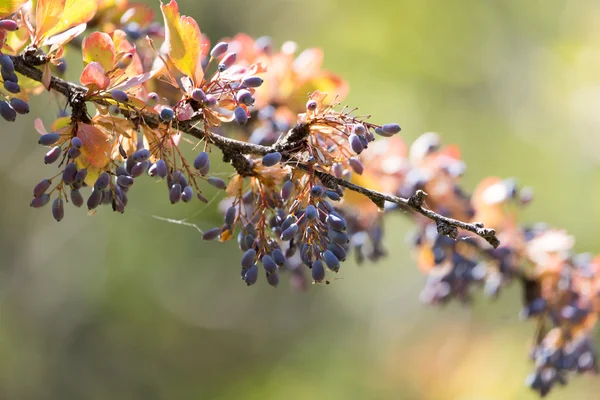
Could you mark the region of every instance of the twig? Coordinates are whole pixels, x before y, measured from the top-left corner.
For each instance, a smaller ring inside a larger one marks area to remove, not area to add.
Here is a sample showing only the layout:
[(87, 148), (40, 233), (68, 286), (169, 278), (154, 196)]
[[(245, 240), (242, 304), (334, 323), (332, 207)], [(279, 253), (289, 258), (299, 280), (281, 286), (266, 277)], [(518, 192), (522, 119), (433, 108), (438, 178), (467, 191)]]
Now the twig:
[[(379, 207), (383, 208), (386, 201), (393, 203), (405, 209), (422, 215), (437, 223), (438, 233), (457, 238), (459, 228), (473, 233), (485, 239), (489, 244), (495, 248), (500, 244), (494, 229), (485, 228), (481, 223), (468, 223), (443, 216), (429, 209), (422, 207), (427, 194), (419, 190), (410, 198), (405, 198), (379, 192), (355, 184), (322, 171), (315, 171), (316, 176), (329, 188), (344, 187), (352, 191), (365, 195)], [(241, 175), (247, 176), (252, 174), (250, 162), (244, 155), (265, 155), (273, 151), (285, 152), (296, 148), (303, 143), (308, 133), (306, 124), (298, 124), (272, 146), (266, 146), (249, 143), (225, 137), (212, 132), (207, 132), (197, 127), (197, 122), (202, 120), (202, 115), (198, 113), (189, 120), (178, 122), (178, 129), (199, 139), (204, 139), (218, 147), (223, 153), (225, 161), (231, 163)], [(50, 88), (66, 97), (74, 112), (78, 109), (77, 116), (85, 115), (85, 98), (88, 88), (53, 76), (50, 83)], [(21, 55), (12, 57), (16, 71), (34, 80), (42, 82), (42, 72), (35, 67), (44, 63), (45, 59), (31, 50), (27, 49)], [(143, 112), (139, 114), (126, 110), (122, 110), (125, 117), (142, 119), (145, 124), (152, 128), (160, 127), (161, 121), (156, 114)], [(307, 166), (299, 163), (298, 167), (307, 170)]]

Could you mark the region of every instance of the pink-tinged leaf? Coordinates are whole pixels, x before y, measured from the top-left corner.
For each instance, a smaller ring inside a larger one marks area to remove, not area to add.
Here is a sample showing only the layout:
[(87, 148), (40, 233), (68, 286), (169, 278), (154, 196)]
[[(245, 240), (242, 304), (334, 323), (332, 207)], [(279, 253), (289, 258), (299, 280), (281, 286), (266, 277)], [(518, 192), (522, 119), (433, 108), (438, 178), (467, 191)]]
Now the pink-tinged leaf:
[(37, 132), (41, 135), (47, 134), (48, 133), (45, 127), (43, 122), (40, 118), (36, 118), (34, 121), (34, 127)]
[[(63, 0), (64, 6), (64, 11), (60, 16), (59, 22), (47, 32), (46, 36), (52, 36), (65, 31), (77, 25), (89, 22), (96, 14), (98, 7), (102, 0)], [(56, 0), (49, 0), (52, 2), (59, 2)]]
[(78, 123), (77, 136), (82, 140), (83, 144), (81, 151), (82, 156), (91, 166), (99, 168), (105, 167), (110, 161), (107, 155), (110, 154), (111, 144), (109, 141), (110, 133), (93, 125)]
[(41, 81), (44, 87), (49, 91), (51, 82), (52, 75), (50, 67), (50, 64), (44, 64), (42, 68), (42, 79)]
[(151, 79), (162, 70), (162, 68), (155, 70), (151, 71), (129, 78), (121, 84), (113, 87), (113, 89), (117, 89), (125, 91), (140, 85), (147, 81)]
[(177, 2), (174, 0), (167, 4), (161, 4), (161, 10), (164, 17), (165, 27), (166, 45), (170, 61), (174, 64), (176, 68), (184, 74), (196, 80), (197, 80), (196, 72), (197, 68), (201, 71), (197, 74), (202, 75), (201, 68), (198, 63), (201, 50), (202, 42), (200, 30), (195, 20), (187, 16), (180, 16)]
[(80, 80), (81, 84), (88, 87), (92, 91), (103, 90), (107, 88), (110, 84), (110, 80), (108, 76), (106, 76), (105, 71), (101, 64), (97, 62), (90, 62), (84, 69), (81, 75)]
[(85, 22), (74, 27), (56, 35), (51, 36), (44, 40), (43, 45), (50, 45), (50, 46), (54, 45), (61, 46), (69, 42), (84, 32), (87, 26)]
[(179, 121), (183, 121), (190, 120), (194, 114), (194, 110), (193, 109), (189, 103), (183, 103), (185, 104), (177, 108), (177, 118)]
[(100, 63), (105, 71), (109, 71), (113, 68), (115, 61), (115, 47), (112, 38), (107, 33), (99, 32), (93, 32), (92, 34), (84, 39), (82, 45), (83, 60), (84, 64), (88, 64), (94, 61)]
[(115, 50), (116, 55), (127, 53), (133, 53), (133, 58), (130, 65), (126, 68), (124, 72), (124, 76), (131, 77), (142, 74), (144, 70), (141, 60), (134, 46), (127, 40), (127, 36), (125, 32), (120, 30), (115, 30), (111, 35), (114, 44)]
[(3, 18), (15, 12), (27, 2), (27, 0), (0, 0), (0, 18)]
[(38, 44), (42, 42), (45, 37), (50, 36), (51, 30), (59, 24), (65, 7), (66, 0), (38, 0), (36, 8), (36, 31), (34, 44)]

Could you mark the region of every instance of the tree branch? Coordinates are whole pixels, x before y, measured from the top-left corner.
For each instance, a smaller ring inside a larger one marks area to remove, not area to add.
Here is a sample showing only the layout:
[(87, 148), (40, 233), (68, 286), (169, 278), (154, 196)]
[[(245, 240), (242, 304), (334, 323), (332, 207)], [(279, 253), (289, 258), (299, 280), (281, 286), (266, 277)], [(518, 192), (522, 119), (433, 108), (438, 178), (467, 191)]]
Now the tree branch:
[[(315, 175), (328, 187), (334, 189), (340, 186), (361, 194), (367, 197), (382, 209), (386, 201), (393, 203), (408, 211), (420, 214), (435, 222), (439, 233), (455, 238), (458, 234), (458, 228), (471, 232), (483, 238), (495, 249), (500, 243), (496, 236), (495, 230), (486, 228), (481, 223), (468, 223), (443, 216), (422, 206), (427, 194), (419, 189), (411, 198), (404, 198), (368, 189), (322, 171), (314, 171)], [(195, 114), (191, 120), (177, 122), (178, 129), (197, 138), (213, 144), (223, 152), (224, 160), (231, 163), (242, 176), (252, 175), (252, 169), (249, 160), (242, 155), (264, 155), (276, 151), (284, 153), (284, 159), (290, 159), (285, 153), (290, 151), (302, 144), (307, 134), (307, 126), (302, 124), (297, 125), (284, 135), (272, 146), (266, 146), (249, 143), (225, 137), (212, 132), (206, 132), (195, 125), (203, 119), (200, 114)], [(73, 110), (74, 115), (87, 117), (84, 100), (88, 88), (53, 76), (50, 83), (50, 88), (65, 96)], [(42, 81), (42, 72), (35, 67), (46, 63), (45, 57), (27, 49), (23, 53), (17, 56), (11, 56), (16, 71), (23, 75), (40, 82)], [(126, 109), (122, 109), (124, 116), (133, 119), (142, 119), (145, 124), (152, 128), (157, 128), (162, 123), (156, 114), (144, 112), (138, 115)], [(308, 167), (302, 164), (298, 164), (298, 168), (308, 171)]]

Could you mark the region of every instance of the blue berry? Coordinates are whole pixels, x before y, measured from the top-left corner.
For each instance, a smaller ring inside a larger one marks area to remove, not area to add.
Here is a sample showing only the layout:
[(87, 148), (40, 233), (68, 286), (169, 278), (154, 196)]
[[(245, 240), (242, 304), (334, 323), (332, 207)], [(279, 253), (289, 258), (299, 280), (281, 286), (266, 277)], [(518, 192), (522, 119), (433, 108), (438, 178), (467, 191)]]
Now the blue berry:
[(171, 204), (175, 204), (181, 200), (182, 192), (182, 186), (178, 183), (172, 185), (170, 190), (169, 193), (169, 199), (171, 203)]
[(278, 267), (276, 263), (275, 263), (270, 255), (264, 255), (261, 260), (264, 268), (266, 272), (271, 273), (272, 273), (276, 272)]
[(21, 99), (17, 98), (11, 98), (10, 101), (10, 106), (19, 114), (23, 114), (21, 115), (27, 114), (30, 112), (30, 108), (28, 103), (25, 101)]
[(191, 94), (192, 99), (198, 102), (204, 102), (206, 99), (206, 95), (202, 89), (200, 88), (194, 88)]
[(57, 132), (51, 132), (53, 133), (48, 133), (40, 136), (38, 143), (42, 145), (47, 146), (51, 145), (57, 142), (60, 138), (60, 134)]
[(269, 285), (273, 287), (277, 287), (279, 283), (279, 277), (277, 273), (275, 272), (271, 273), (267, 273), (266, 276), (267, 281)]
[(257, 76), (251, 76), (243, 79), (242, 83), (246, 86), (248, 87), (255, 88), (259, 87), (264, 83), (263, 79)]
[(235, 206), (230, 206), (226, 211), (224, 218), (225, 224), (232, 227), (235, 222), (237, 210)]
[(72, 189), (70, 194), (71, 202), (74, 206), (78, 207), (78, 208), (82, 206), (84, 201), (83, 197), (80, 192), (79, 189)]
[(83, 145), (83, 143), (81, 139), (77, 137), (73, 137), (71, 140), (71, 145), (76, 148), (80, 149)]
[(103, 191), (97, 190), (93, 190), (87, 201), (87, 206), (89, 210), (92, 210), (98, 207), (102, 200), (103, 196)]
[(76, 175), (78, 171), (77, 170), (77, 166), (72, 162), (68, 164), (67, 164), (63, 172), (62, 177), (64, 183), (69, 185), (75, 182)]
[(50, 200), (50, 196), (46, 193), (45, 193), (40, 196), (35, 198), (31, 201), (30, 206), (34, 208), (40, 208), (48, 204)]
[(138, 163), (146, 161), (151, 155), (151, 154), (150, 150), (146, 149), (140, 149), (133, 153), (134, 154), (130, 157), (137, 163)]
[(284, 241), (288, 241), (292, 239), (298, 231), (299, 229), (298, 225), (294, 223), (292, 223), (288, 228), (283, 231), (280, 237), (280, 239)]
[(210, 53), (211, 57), (217, 59), (221, 57), (227, 52), (228, 48), (228, 43), (224, 42), (218, 42), (213, 48)]
[(62, 220), (64, 216), (64, 206), (62, 198), (56, 198), (53, 203), (52, 206), (52, 214), (56, 221), (58, 222)]
[(246, 271), (243, 278), (245, 282), (248, 286), (250, 286), (256, 283), (258, 276), (258, 267), (255, 263)]
[[(0, 67), (6, 74), (10, 75), (14, 73), (14, 65), (12, 60), (11, 57), (5, 54), (0, 54)], [(0, 23), (2, 22), (4, 21), (0, 21)]]
[(33, 192), (34, 197), (39, 197), (45, 193), (47, 189), (51, 186), (51, 181), (47, 179), (45, 179), (40, 182), (34, 187)]
[(202, 238), (203, 236), (203, 240), (213, 240), (218, 238), (221, 232), (221, 229), (217, 227), (216, 228), (212, 228), (204, 232)]
[(281, 196), (284, 201), (288, 200), (290, 197), (294, 187), (293, 181), (287, 180), (282, 186), (281, 192)]
[[(0, 115), (7, 121), (12, 122), (16, 120), (17, 115), (16, 111), (12, 108), (8, 102), (4, 101), (0, 101)], [(8, 82), (7, 80), (5, 83)]]
[(128, 95), (124, 91), (115, 89), (110, 92), (113, 99), (117, 101), (117, 102), (126, 103), (129, 101)]
[(110, 176), (107, 171), (103, 171), (99, 176), (94, 184), (94, 189), (101, 191), (107, 189), (110, 183)]
[(324, 251), (322, 256), (323, 260), (329, 269), (335, 272), (339, 272), (340, 264), (339, 260), (331, 250), (326, 250)]
[(237, 60), (237, 54), (235, 53), (227, 53), (218, 66), (218, 70), (219, 72), (223, 72), (232, 66)]
[(181, 196), (181, 200), (186, 203), (191, 201), (193, 198), (193, 190), (191, 186), (185, 186), (183, 190)]
[(250, 107), (253, 103), (254, 105), (255, 100), (250, 91), (246, 89), (242, 89), (237, 92), (236, 97), (237, 101)]
[(193, 164), (196, 169), (199, 170), (202, 175), (206, 175), (209, 171), (210, 167), (210, 159), (208, 153), (204, 151), (201, 151), (195, 159)]
[(315, 198), (319, 198), (324, 195), (324, 190), (322, 186), (316, 185), (312, 187), (310, 191), (311, 197)]
[(221, 179), (216, 177), (209, 177), (207, 180), (208, 183), (213, 186), (221, 190), (225, 190), (227, 186), (225, 182)]
[(245, 125), (248, 121), (248, 116), (245, 109), (243, 107), (239, 106), (235, 108), (234, 113), (234, 117), (236, 122), (240, 125)]
[(9, 80), (5, 80), (4, 84), (4, 88), (9, 92), (15, 94), (20, 93), (20, 89), (21, 91), (19, 84)]
[(246, 269), (250, 268), (254, 263), (254, 262), (256, 255), (256, 251), (251, 248), (247, 250), (246, 251), (242, 257), (241, 262), (241, 266)]
[(160, 118), (164, 121), (171, 121), (174, 117), (174, 112), (171, 108), (165, 107), (160, 111)]
[(322, 281), (325, 277), (325, 270), (323, 264), (321, 260), (316, 260), (312, 263), (311, 274), (314, 281), (314, 282), (318, 283)]
[(305, 211), (305, 215), (308, 220), (314, 220), (318, 218), (318, 212), (317, 208), (313, 205), (312, 204), (308, 206)]
[(267, 167), (271, 167), (277, 164), (281, 161), (282, 157), (281, 153), (277, 152), (267, 154), (262, 158), (262, 162), (263, 166)]
[(348, 140), (350, 145), (352, 149), (355, 153), (360, 154), (364, 149), (364, 145), (357, 134), (353, 133), (351, 135), (350, 133)]
[(61, 153), (61, 149), (59, 146), (55, 146), (45, 154), (44, 160), (45, 164), (50, 164), (55, 162), (60, 156), (62, 152)]
[(390, 136), (400, 132), (401, 128), (398, 124), (394, 123), (390, 123), (382, 126), (381, 129), (384, 134)]

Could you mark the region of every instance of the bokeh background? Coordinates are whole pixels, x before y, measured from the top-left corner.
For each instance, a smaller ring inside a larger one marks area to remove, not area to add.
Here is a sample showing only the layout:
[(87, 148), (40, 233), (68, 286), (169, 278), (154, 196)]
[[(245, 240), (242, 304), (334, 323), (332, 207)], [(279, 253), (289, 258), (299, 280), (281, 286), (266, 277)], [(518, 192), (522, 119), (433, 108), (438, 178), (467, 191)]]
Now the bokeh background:
[[(527, 356), (534, 326), (519, 320), (519, 289), (513, 286), (496, 302), (478, 295), (470, 308), (455, 304), (439, 309), (423, 306), (417, 298), (424, 281), (404, 241), (412, 226), (399, 215), (388, 218), (385, 242), (390, 257), (374, 265), (345, 264), (332, 285), (312, 285), (306, 293), (293, 293), (285, 282), (275, 291), (263, 281), (248, 289), (239, 279), (239, 252), (234, 244), (203, 243), (197, 230), (151, 217), (182, 218), (205, 229), (218, 224), (217, 199), (207, 207), (194, 204), (171, 206), (163, 189), (149, 179), (135, 185), (126, 214), (120, 216), (104, 208), (94, 217), (68, 206), (65, 219), (58, 225), (47, 210), (31, 210), (29, 204), (33, 185), (54, 170), (43, 165), (44, 150), (37, 145), (32, 122), (37, 115), (49, 124), (60, 106), (50, 95), (33, 101), (34, 112), (12, 124), (0, 122), (0, 399), (425, 399), (429, 400), (536, 399), (523, 382), (531, 366)], [(600, 216), (600, 3), (592, 0), (413, 1), (313, 0), (180, 0), (181, 13), (192, 15), (213, 40), (242, 31), (255, 36), (270, 35), (280, 44), (291, 38), (302, 48), (316, 46), (325, 49), (325, 66), (349, 80), (351, 91), (347, 101), (380, 122), (399, 121), (409, 142), (425, 131), (438, 131), (446, 142), (460, 145), (468, 168), (463, 184), (469, 191), (485, 176), (517, 177), (521, 184), (534, 187), (537, 199), (523, 215), (525, 221), (541, 221), (567, 228), (577, 239), (577, 251), (599, 252)], [(550, 394), (551, 399), (598, 399), (600, 377), (579, 377)], [(71, 52), (71, 76), (78, 76), (80, 63)], [(157, 10), (159, 1), (147, 0)]]

